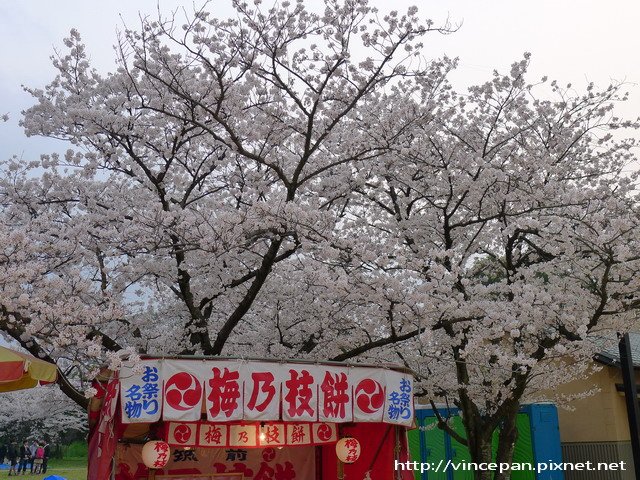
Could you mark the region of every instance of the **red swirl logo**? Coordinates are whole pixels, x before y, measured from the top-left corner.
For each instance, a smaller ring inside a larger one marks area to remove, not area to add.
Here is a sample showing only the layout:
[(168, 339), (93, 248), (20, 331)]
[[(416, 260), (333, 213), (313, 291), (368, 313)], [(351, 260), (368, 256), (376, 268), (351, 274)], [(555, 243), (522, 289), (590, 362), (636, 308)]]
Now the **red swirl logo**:
[(172, 408), (179, 411), (185, 411), (191, 409), (199, 403), (202, 397), (202, 386), (198, 379), (193, 375), (186, 372), (181, 372), (170, 377), (165, 386), (165, 402)]
[(271, 461), (275, 458), (276, 454), (276, 453), (275, 449), (271, 448), (265, 448), (262, 453), (263, 460), (267, 462)]
[(371, 379), (363, 379), (357, 386), (355, 392), (355, 401), (357, 406), (363, 413), (370, 414), (376, 413), (378, 411), (384, 406), (384, 390), (380, 384), (376, 381)]
[(316, 434), (319, 440), (322, 441), (329, 441), (333, 435), (333, 430), (330, 426), (325, 423), (321, 424), (317, 427), (317, 429)]
[(191, 437), (192, 433), (191, 427), (185, 424), (182, 424), (175, 427), (173, 435), (177, 443), (183, 444), (187, 443)]

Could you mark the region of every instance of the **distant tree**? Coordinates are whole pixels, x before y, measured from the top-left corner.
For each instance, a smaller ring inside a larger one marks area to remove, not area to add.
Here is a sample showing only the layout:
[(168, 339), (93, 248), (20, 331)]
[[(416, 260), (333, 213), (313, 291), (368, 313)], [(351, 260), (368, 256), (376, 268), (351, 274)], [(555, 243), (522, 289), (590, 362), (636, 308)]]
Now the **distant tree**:
[(86, 433), (86, 412), (55, 386), (47, 386), (33, 389), (0, 394), (0, 433), (1, 443), (7, 443), (13, 441), (20, 443), (23, 439), (30, 438), (40, 441), (45, 440), (55, 442), (75, 432), (76, 435)]

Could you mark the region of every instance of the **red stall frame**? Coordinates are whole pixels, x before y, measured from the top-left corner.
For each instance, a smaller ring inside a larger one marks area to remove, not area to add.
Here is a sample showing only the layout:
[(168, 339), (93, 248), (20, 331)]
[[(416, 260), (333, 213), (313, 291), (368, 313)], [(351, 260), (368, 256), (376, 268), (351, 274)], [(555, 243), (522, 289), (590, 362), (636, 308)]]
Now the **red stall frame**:
[[(391, 365), (377, 366), (331, 362), (280, 361), (181, 356), (177, 357), (144, 357), (139, 362), (127, 364), (118, 372), (103, 370), (93, 383), (97, 393), (90, 403), (89, 480), (185, 480), (189, 479), (234, 480), (351, 480), (411, 480), (411, 472), (396, 468), (397, 462), (408, 461), (406, 429), (413, 427), (413, 375), (408, 369)], [(151, 440), (165, 441), (169, 445), (168, 464), (148, 469), (141, 457), (142, 445)], [(342, 438), (356, 439), (360, 446), (359, 458), (352, 463), (342, 463), (336, 453), (336, 442)]]

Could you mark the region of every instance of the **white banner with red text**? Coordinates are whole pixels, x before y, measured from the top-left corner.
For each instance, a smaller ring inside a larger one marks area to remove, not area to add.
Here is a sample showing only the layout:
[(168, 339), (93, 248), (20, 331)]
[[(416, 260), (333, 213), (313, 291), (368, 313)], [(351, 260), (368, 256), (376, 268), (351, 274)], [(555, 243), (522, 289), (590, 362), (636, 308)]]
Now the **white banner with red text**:
[(122, 419), (123, 423), (152, 423), (160, 420), (180, 422), (199, 421), (205, 412), (207, 421), (218, 423), (237, 423), (241, 421), (312, 423), (381, 422), (409, 426), (413, 420), (413, 379), (411, 375), (393, 370), (366, 367), (292, 363), (280, 363), (216, 360), (161, 359), (157, 360), (143, 360), (135, 365), (123, 367), (120, 373)]

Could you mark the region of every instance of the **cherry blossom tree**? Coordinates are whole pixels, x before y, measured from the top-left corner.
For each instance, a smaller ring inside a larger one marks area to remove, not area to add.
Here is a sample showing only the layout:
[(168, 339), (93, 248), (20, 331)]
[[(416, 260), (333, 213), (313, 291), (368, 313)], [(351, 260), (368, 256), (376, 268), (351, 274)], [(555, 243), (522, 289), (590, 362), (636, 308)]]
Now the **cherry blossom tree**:
[(381, 16), (363, 0), (326, 1), (323, 13), (310, 12), (301, 1), (268, 9), (235, 1), (236, 19), (214, 19), (204, 7), (182, 26), (177, 18), (143, 19), (140, 30), (125, 30), (117, 46), (119, 68), (106, 76), (94, 71), (76, 30), (66, 41), (68, 51), (53, 58), (59, 75), (44, 90), (29, 89), (37, 101), (22, 121), (27, 133), (70, 141), (69, 152), (28, 162), (16, 158), (2, 162), (0, 178), (0, 328), (33, 354), (65, 365), (60, 388), (77, 403), (86, 405), (81, 382), (106, 359), (116, 369), (121, 359), (143, 353), (289, 357), (341, 360), (400, 360), (415, 371), (424, 395), (433, 400), (448, 398), (462, 411), (465, 432), (454, 432), (443, 418), (439, 425), (469, 447), (474, 462), (491, 460), (491, 436), (499, 429), (498, 461), (510, 460), (516, 435), (515, 416), (521, 401), (583, 371), (602, 333), (626, 328), (639, 286), (637, 173), (630, 171), (635, 143), (610, 132), (639, 126), (614, 117), (614, 103), (624, 99), (619, 86), (579, 93), (553, 83), (527, 84), (528, 57), (514, 64), (512, 70), (466, 92), (456, 93), (445, 79), (455, 60), (426, 61), (421, 55), (423, 35), (439, 29), (419, 21), (416, 10)]
[(323, 261), (342, 218), (320, 191), (329, 187), (349, 189), (344, 174), (383, 155), (408, 124), (389, 125), (374, 138), (369, 133), (376, 121), (375, 106), (391, 101), (399, 88), (409, 95), (425, 87), (435, 94), (452, 63), (447, 60), (426, 63), (420, 54), (421, 38), (438, 28), (419, 20), (416, 9), (381, 16), (363, 0), (327, 1), (321, 14), (309, 11), (302, 2), (282, 4), (266, 9), (234, 0), (235, 19), (214, 19), (205, 7), (181, 24), (177, 17), (142, 20), (140, 30), (126, 30), (118, 41), (118, 70), (103, 76), (92, 68), (77, 30), (65, 42), (67, 51), (52, 58), (58, 76), (44, 89), (28, 89), (37, 103), (24, 114), (23, 126), (28, 134), (67, 140), (71, 147), (65, 155), (50, 154), (30, 163), (15, 158), (2, 162), (0, 180), (1, 230), (0, 328), (36, 356), (63, 363), (73, 377), (60, 376), (61, 388), (79, 404), (87, 405), (82, 390), (90, 373), (106, 360), (116, 369), (122, 358), (139, 353), (274, 356), (350, 357), (397, 340), (381, 331), (342, 349), (335, 340), (361, 326), (359, 315), (329, 328), (327, 314), (346, 311), (334, 289), (324, 292), (314, 316), (286, 315), (292, 303), (305, 304), (319, 284), (332, 284)]
[[(591, 84), (583, 94), (553, 82), (529, 85), (525, 78), (529, 60), (528, 54), (505, 75), (495, 74), (491, 81), (460, 94), (444, 87), (435, 110), (429, 99), (391, 106), (385, 111), (397, 122), (405, 116), (424, 118), (402, 134), (389, 153), (362, 168), (351, 179), (356, 186), (337, 208), (345, 211), (342, 238), (352, 238), (350, 264), (369, 269), (377, 290), (387, 299), (388, 322), (378, 324), (392, 334), (423, 329), (424, 333), (394, 345), (398, 356), (417, 372), (428, 399), (453, 402), (460, 410), (465, 432), (454, 431), (443, 417), (438, 424), (469, 449), (474, 462), (492, 462), (492, 436), (499, 431), (496, 462), (510, 462), (517, 433), (515, 422), (520, 403), (586, 372), (596, 351), (611, 332), (627, 330), (632, 323), (632, 310), (639, 308), (640, 228), (636, 142), (614, 132), (638, 127), (638, 122), (624, 121), (614, 116), (614, 105), (626, 99), (619, 84), (598, 92)], [(476, 479), (508, 478), (508, 473), (476, 472)]]
[(22, 391), (3, 393), (0, 397), (0, 431), (1, 429), (4, 444), (14, 441), (19, 443), (26, 438), (33, 438), (37, 440), (43, 440), (56, 441), (69, 432), (73, 431), (83, 433), (87, 432), (86, 417), (86, 412), (55, 386), (46, 386)]

